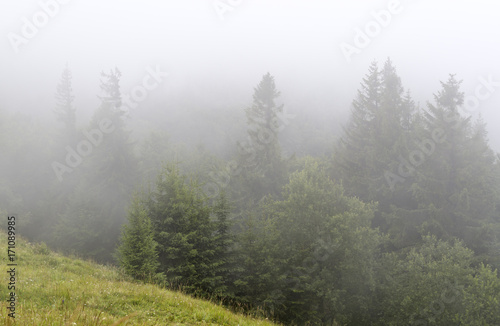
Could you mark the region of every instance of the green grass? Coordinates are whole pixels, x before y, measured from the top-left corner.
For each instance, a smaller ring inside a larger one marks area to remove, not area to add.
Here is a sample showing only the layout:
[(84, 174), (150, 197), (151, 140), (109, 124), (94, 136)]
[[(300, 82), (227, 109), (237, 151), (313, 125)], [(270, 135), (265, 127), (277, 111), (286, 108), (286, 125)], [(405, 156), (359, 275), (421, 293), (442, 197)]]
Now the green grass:
[(271, 322), (233, 313), (226, 308), (208, 301), (196, 299), (182, 293), (163, 289), (156, 285), (139, 283), (132, 280), (113, 267), (105, 266), (75, 258), (71, 258), (52, 252), (42, 245), (33, 245), (20, 238), (16, 239), (17, 272), (16, 289), (17, 299), (15, 320), (8, 316), (6, 300), (11, 291), (8, 290), (7, 243), (6, 233), (0, 231), (0, 252), (2, 265), (0, 281), (0, 297), (2, 301), (0, 309), (0, 324), (15, 325), (165, 325), (276, 325)]

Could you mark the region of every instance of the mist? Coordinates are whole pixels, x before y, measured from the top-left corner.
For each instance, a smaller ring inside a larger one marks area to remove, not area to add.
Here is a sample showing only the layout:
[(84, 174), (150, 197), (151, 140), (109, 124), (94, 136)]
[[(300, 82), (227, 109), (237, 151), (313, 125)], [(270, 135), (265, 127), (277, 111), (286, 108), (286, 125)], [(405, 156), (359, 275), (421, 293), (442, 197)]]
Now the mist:
[[(494, 41), (498, 27), (493, 1), (481, 1), (472, 5), (464, 1), (447, 2), (407, 1), (395, 2), (396, 13), (388, 17), (388, 24), (357, 53), (353, 53), (348, 60), (341, 49), (342, 42), (353, 46), (357, 28), (364, 30), (375, 20), (373, 14), (387, 9), (391, 2), (377, 1), (359, 1), (351, 4), (335, 1), (319, 1), (308, 3), (301, 1), (275, 1), (271, 4), (263, 1), (235, 1), (234, 5), (208, 1), (191, 1), (180, 3), (172, 1), (120, 2), (68, 1), (57, 6), (52, 17), (30, 38), (23, 37), (24, 17), (30, 22), (43, 9), (37, 1), (12, 2), (3, 1), (1, 5), (1, 33), (5, 35), (1, 44), (3, 54), (0, 99), (5, 110), (18, 111), (46, 119), (51, 119), (51, 108), (54, 104), (53, 94), (62, 70), (67, 62), (72, 71), (78, 118), (81, 124), (97, 105), (98, 80), (100, 72), (117, 66), (123, 72), (122, 90), (132, 87), (143, 77), (146, 66), (158, 66), (170, 75), (141, 106), (144, 111), (156, 100), (165, 101), (189, 89), (205, 104), (218, 106), (248, 103), (249, 91), (261, 75), (269, 71), (277, 78), (283, 97), (290, 104), (300, 102), (307, 107), (307, 115), (329, 115), (334, 123), (345, 121), (352, 100), (369, 63), (375, 60), (382, 62), (388, 57), (393, 60), (405, 86), (422, 106), (430, 99), (439, 82), (452, 73), (462, 80), (464, 93), (473, 93), (479, 78), (491, 75), (494, 80), (500, 73), (491, 64), (499, 55)], [(498, 119), (494, 109), (498, 104), (498, 96), (493, 95), (478, 109), (487, 121)], [(497, 147), (499, 134), (490, 129), (491, 142)], [(9, 37), (12, 32), (27, 41), (12, 42)], [(176, 109), (169, 106), (161, 110)]]
[[(236, 250), (236, 266), (250, 256), (276, 259), (285, 252), (266, 253), (263, 248), (287, 248), (290, 238), (308, 238), (299, 230), (329, 229), (319, 215), (357, 216), (352, 223), (363, 232), (359, 260), (373, 260), (373, 266), (352, 263), (365, 277), (377, 279), (376, 268), (398, 270), (387, 261), (407, 254), (438, 241), (463, 241), (464, 248), (473, 252), (471, 260), (500, 267), (498, 256), (499, 218), (498, 174), (500, 143), (500, 67), (496, 63), (500, 57), (498, 7), (495, 1), (365, 0), (354, 1), (244, 0), (135, 1), (131, 0), (37, 0), (16, 1), (0, 0), (0, 147), (5, 155), (0, 167), (0, 214), (19, 216), (19, 234), (34, 242), (46, 242), (52, 249), (123, 267), (123, 225), (132, 225), (135, 203), (140, 202), (151, 224), (154, 241), (162, 246), (160, 232), (163, 219), (154, 214), (186, 206), (207, 208), (211, 221), (225, 211), (228, 225), (235, 242), (223, 250)], [(219, 277), (232, 281), (205, 291), (208, 297), (220, 292), (253, 309), (271, 301), (285, 310), (265, 315), (283, 323), (362, 324), (380, 308), (372, 302), (359, 320), (353, 307), (320, 309), (318, 320), (305, 312), (332, 299), (310, 295), (298, 309), (302, 316), (286, 317), (294, 308), (292, 296), (279, 281), (272, 295), (259, 288), (252, 297), (250, 277), (240, 271)], [(299, 268), (276, 264), (282, 268), (273, 281), (296, 277)], [(167, 260), (160, 250), (160, 268), (154, 271), (171, 282)], [(299, 264), (322, 248), (311, 238), (308, 257), (290, 256)], [(171, 191), (184, 200), (183, 204), (170, 206), (162, 195)], [(329, 250), (318, 266), (336, 256), (330, 253), (347, 244), (328, 242)], [(349, 295), (364, 297), (372, 284), (365, 289), (343, 288)], [(245, 252), (250, 233), (262, 242)], [(312, 189), (318, 189), (312, 203), (301, 197)], [(308, 269), (308, 277), (320, 279), (317, 270)], [(184, 184), (199, 197), (189, 197), (187, 190), (177, 184)], [(449, 321), (447, 312), (440, 315), (444, 324)], [(231, 286), (248, 282), (248, 288)], [(464, 220), (446, 224), (458, 216)], [(193, 294), (201, 287), (193, 283)], [(275, 233), (266, 241), (270, 229)], [(331, 230), (343, 229), (337, 224)]]

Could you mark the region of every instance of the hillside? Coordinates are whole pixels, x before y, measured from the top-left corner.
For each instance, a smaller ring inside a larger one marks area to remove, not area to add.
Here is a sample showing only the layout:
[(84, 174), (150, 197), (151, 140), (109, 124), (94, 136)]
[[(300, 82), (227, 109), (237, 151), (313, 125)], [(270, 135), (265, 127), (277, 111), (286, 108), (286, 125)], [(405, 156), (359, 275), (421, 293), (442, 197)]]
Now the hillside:
[[(15, 289), (17, 297), (15, 316), (15, 325), (194, 325), (275, 325), (270, 322), (232, 313), (225, 308), (207, 301), (199, 300), (177, 292), (165, 290), (154, 285), (137, 283), (124, 276), (115, 268), (64, 256), (50, 251), (43, 245), (33, 245), (17, 237), (15, 253), (17, 258)], [(8, 271), (7, 235), (2, 231), (0, 237), (3, 250), (1, 259), (4, 272), (2, 274), (0, 288), (2, 303), (0, 311), (0, 319), (6, 325), (12, 324), (13, 319), (9, 317), (6, 303), (12, 290), (8, 289), (10, 277)]]

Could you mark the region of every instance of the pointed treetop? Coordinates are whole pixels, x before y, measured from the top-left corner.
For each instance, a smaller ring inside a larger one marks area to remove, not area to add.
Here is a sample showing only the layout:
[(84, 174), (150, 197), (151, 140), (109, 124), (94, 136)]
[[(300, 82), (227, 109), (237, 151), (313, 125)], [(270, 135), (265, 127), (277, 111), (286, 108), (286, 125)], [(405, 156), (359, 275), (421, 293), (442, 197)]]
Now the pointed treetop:
[(460, 91), (460, 86), (462, 82), (455, 79), (455, 74), (450, 74), (447, 82), (440, 82), (442, 86), (442, 90), (434, 95), (436, 103), (441, 106), (448, 110), (453, 112), (457, 112), (458, 108), (464, 103), (464, 93)]
[(257, 101), (261, 103), (269, 105), (269, 107), (274, 107), (274, 99), (280, 96), (280, 92), (276, 90), (275, 81), (274, 83), (274, 78), (268, 71), (262, 78), (258, 86), (254, 88), (254, 93), (253, 97), (254, 101)]
[(57, 90), (55, 95), (56, 101), (56, 108), (53, 110), (57, 117), (57, 119), (65, 124), (68, 131), (74, 131), (76, 123), (75, 113), (75, 109), (73, 106), (74, 97), (72, 87), (72, 75), (67, 63), (62, 73), (60, 82), (57, 86)]
[(101, 90), (104, 94), (104, 96), (98, 96), (104, 103), (110, 103), (115, 105), (113, 106), (117, 109), (121, 107), (121, 99), (120, 84), (119, 86), (121, 76), (121, 72), (115, 66), (115, 70), (111, 69), (109, 74), (102, 72), (101, 75), (105, 80), (101, 79), (101, 84), (100, 86)]
[(403, 93), (403, 89), (400, 78), (397, 74), (396, 69), (392, 63), (392, 62), (389, 57), (384, 64), (384, 66), (382, 72), (382, 77), (385, 88), (385, 89), (389, 89), (394, 90), (396, 91), (398, 95), (402, 93)]

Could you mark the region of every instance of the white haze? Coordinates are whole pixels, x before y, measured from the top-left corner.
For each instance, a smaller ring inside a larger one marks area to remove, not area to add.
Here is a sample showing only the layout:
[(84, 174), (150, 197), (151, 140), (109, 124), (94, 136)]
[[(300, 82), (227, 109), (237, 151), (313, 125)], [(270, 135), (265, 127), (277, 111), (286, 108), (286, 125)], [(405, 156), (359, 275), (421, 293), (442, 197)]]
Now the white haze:
[[(143, 78), (147, 66), (159, 66), (170, 75), (146, 101), (159, 103), (183, 94), (196, 94), (198, 103), (207, 103), (206, 110), (228, 105), (241, 109), (250, 103), (253, 88), (268, 70), (275, 77), (277, 86), (282, 94), (281, 100), (293, 110), (300, 110), (338, 124), (345, 121), (353, 98), (370, 63), (375, 59), (380, 63), (391, 57), (405, 88), (409, 89), (422, 108), (440, 88), (439, 82), (447, 79), (450, 72), (463, 80), (462, 91), (471, 95), (482, 77), (500, 81), (500, 59), (498, 5), (497, 1), (460, 1), (400, 0), (400, 13), (392, 16), (390, 24), (348, 63), (339, 46), (343, 42), (352, 44), (356, 27), (363, 29), (372, 20), (371, 11), (385, 10), (392, 1), (260, 0), (220, 1), (233, 4), (233, 10), (225, 13), (222, 20), (213, 6), (215, 0), (142, 0), (72, 0), (60, 5), (60, 11), (32, 38), (15, 52), (8, 37), (9, 33), (21, 33), (23, 16), (29, 19), (49, 0), (29, 1), (0, 0), (0, 110), (24, 112), (48, 121), (53, 119), (54, 94), (64, 66), (68, 63), (73, 75), (73, 85), (80, 124), (84, 124), (98, 105), (99, 74), (116, 66), (122, 71), (122, 89), (127, 91)], [(496, 126), (500, 120), (500, 86), (489, 98), (481, 102), (479, 111), (488, 124), (491, 142), (496, 150), (500, 150), (500, 131)], [(167, 106), (156, 108), (163, 110), (174, 109)]]

